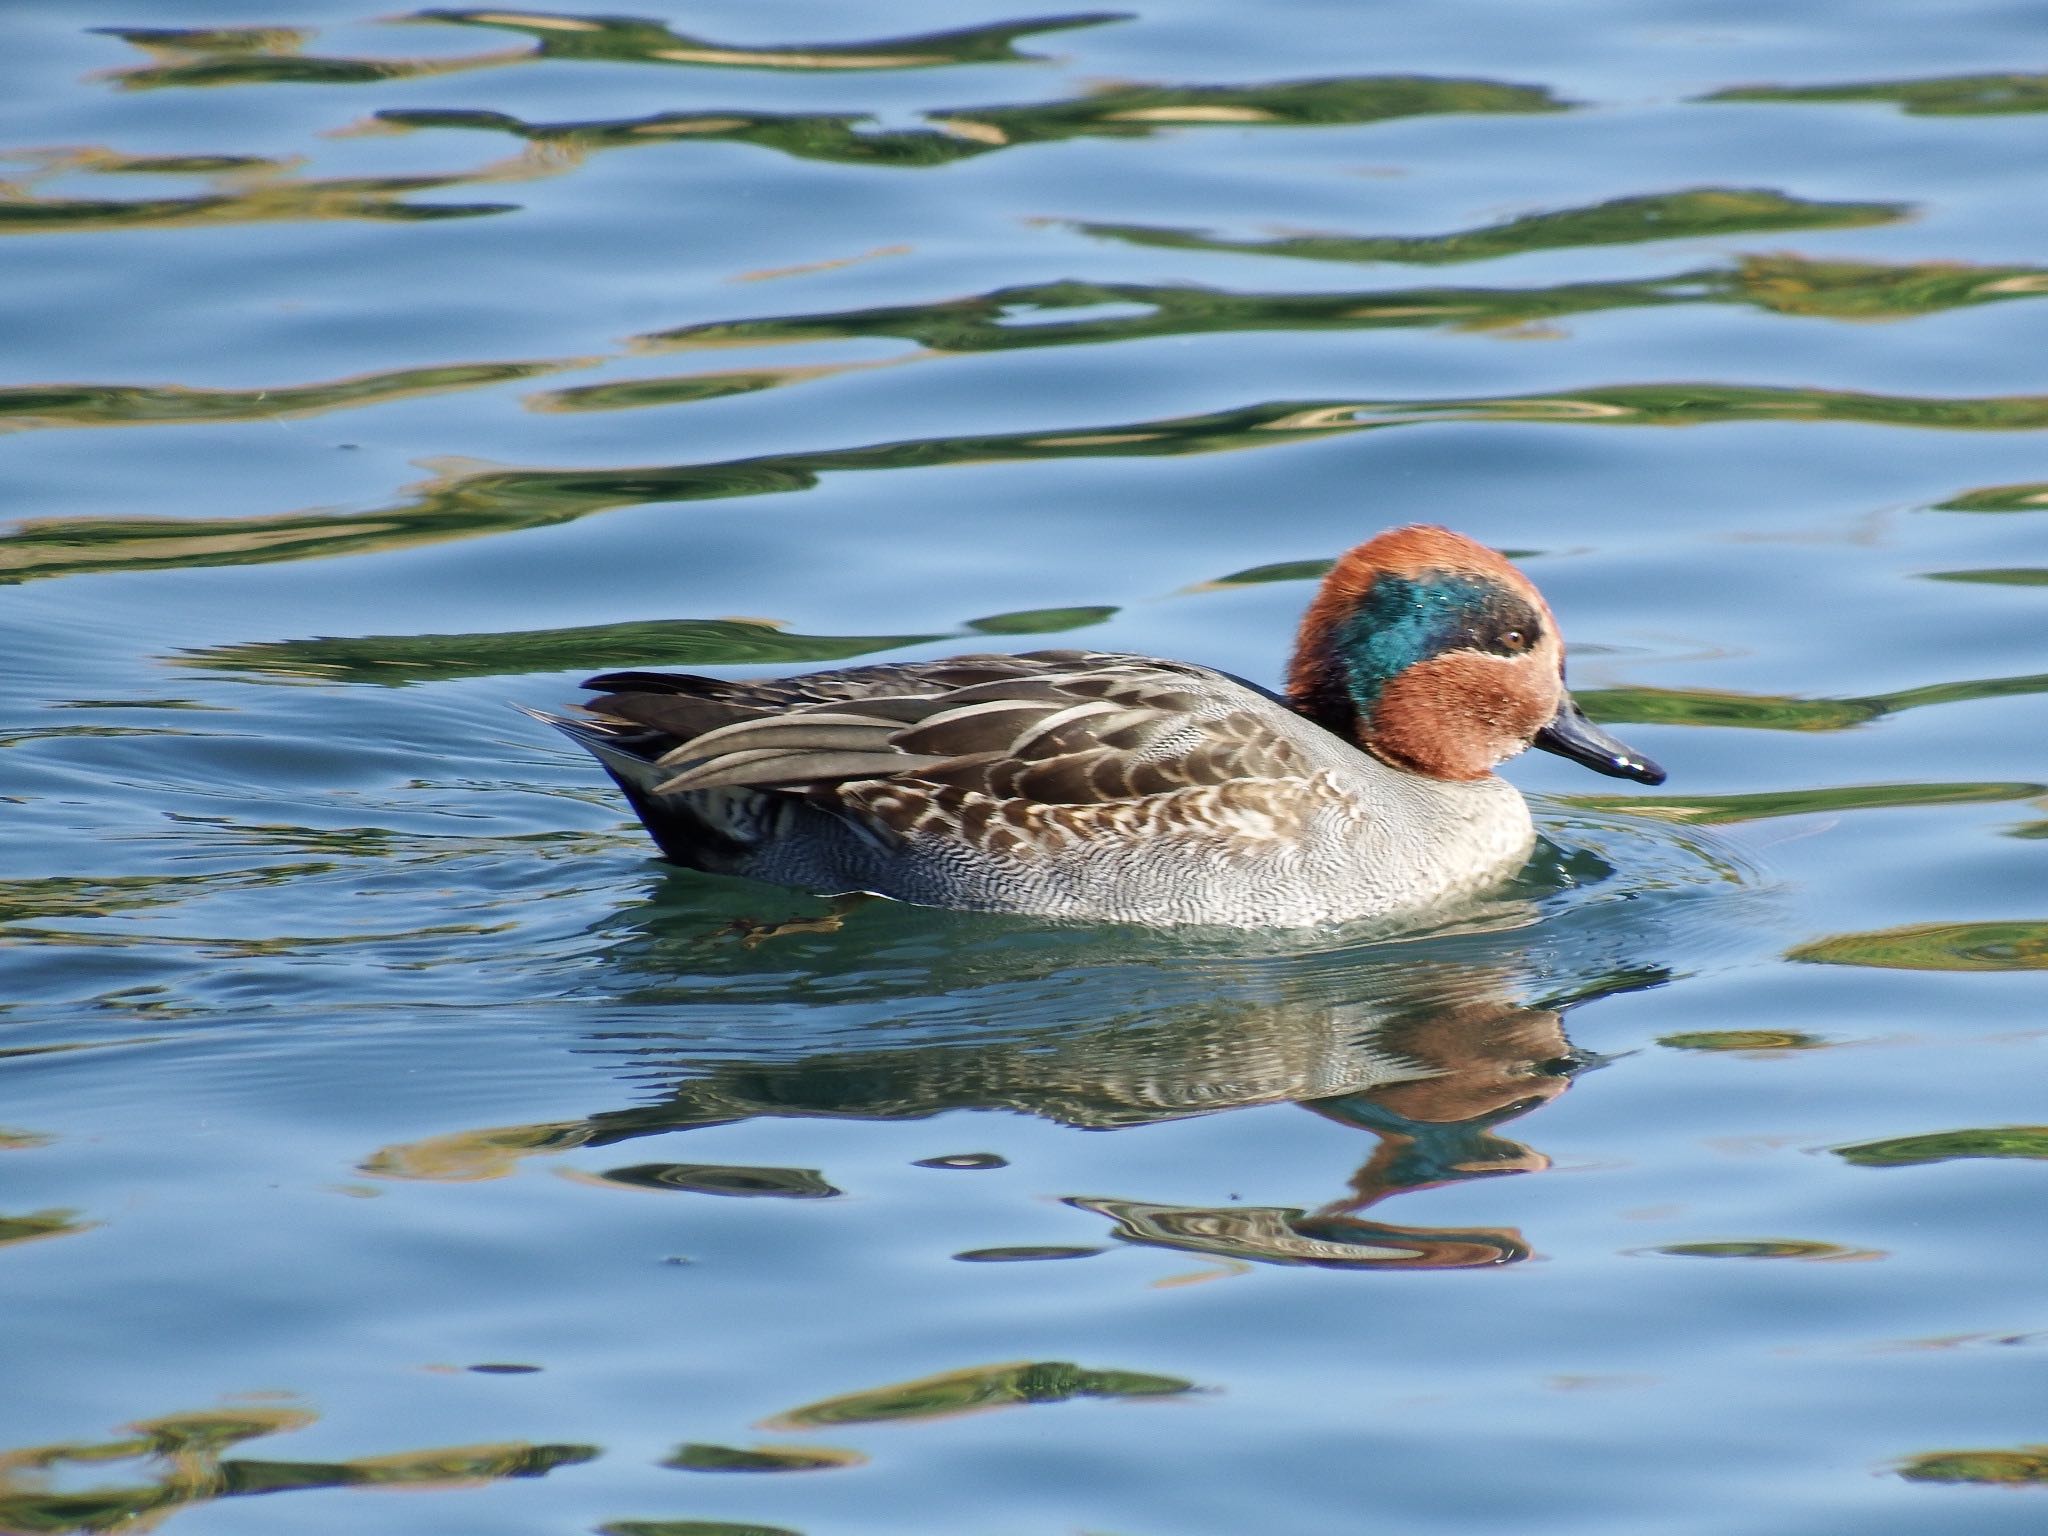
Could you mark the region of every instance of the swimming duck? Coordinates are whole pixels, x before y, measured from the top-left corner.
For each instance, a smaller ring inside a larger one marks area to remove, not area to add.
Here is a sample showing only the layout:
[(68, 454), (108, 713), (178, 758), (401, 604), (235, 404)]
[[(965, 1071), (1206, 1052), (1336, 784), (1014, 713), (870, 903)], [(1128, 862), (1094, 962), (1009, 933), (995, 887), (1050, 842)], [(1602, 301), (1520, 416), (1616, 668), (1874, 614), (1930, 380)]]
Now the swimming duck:
[(863, 666), (753, 682), (628, 670), (590, 678), (584, 719), (534, 713), (588, 749), (620, 787), (668, 859), (687, 866), (834, 893), (869, 892), (923, 905), (1162, 925), (1307, 926), (1409, 911), (1488, 886), (1518, 869), (1533, 848), (1534, 826), (1522, 795), (1491, 770), (1532, 744), (1607, 774), (1657, 785), (1664, 771), (1591, 723), (1564, 689), (1564, 647), (1541, 593), (1499, 553), (1437, 526), (1392, 529), (1348, 551), (1328, 573), (1301, 623), (1284, 697), (1214, 668), (1129, 654), (1060, 650)]

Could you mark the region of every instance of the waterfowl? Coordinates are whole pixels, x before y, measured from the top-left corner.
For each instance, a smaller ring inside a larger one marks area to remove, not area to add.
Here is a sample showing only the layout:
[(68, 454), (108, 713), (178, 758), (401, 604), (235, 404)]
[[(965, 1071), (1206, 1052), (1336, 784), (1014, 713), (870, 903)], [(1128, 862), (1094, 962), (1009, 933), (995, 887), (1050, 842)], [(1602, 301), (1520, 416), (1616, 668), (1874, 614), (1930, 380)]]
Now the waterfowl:
[(1664, 771), (1590, 722), (1565, 691), (1563, 646), (1552, 613), (1535, 586), (1498, 553), (1441, 527), (1416, 525), (1387, 531), (1347, 552), (1332, 567), (1303, 618), (1282, 696), (1210, 667), (1134, 655), (1063, 649), (863, 666), (753, 682), (628, 670), (594, 677), (579, 719), (533, 712), (590, 751), (620, 788), (667, 858), (684, 865), (832, 893), (863, 891), (932, 906), (1138, 923), (1309, 926), (1420, 909), (1501, 880), (1524, 863), (1535, 838), (1527, 803), (1493, 768), (1533, 744), (1606, 774), (1657, 785)]

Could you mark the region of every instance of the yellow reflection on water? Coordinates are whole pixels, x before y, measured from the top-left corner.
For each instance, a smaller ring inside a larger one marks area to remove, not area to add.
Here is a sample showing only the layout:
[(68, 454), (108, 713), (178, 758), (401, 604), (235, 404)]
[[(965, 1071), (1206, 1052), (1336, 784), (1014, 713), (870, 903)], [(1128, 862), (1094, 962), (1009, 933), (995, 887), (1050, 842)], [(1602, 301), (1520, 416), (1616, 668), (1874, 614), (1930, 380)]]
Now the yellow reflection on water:
[(595, 1446), (502, 1442), (375, 1455), (334, 1462), (268, 1461), (223, 1455), (247, 1440), (304, 1429), (317, 1422), (318, 1414), (300, 1407), (250, 1405), (160, 1416), (135, 1422), (123, 1438), (98, 1442), (61, 1442), (0, 1451), (0, 1531), (45, 1533), (152, 1530), (176, 1511), (222, 1499), (295, 1490), (370, 1487), (451, 1489), (544, 1474), (556, 1467), (590, 1461), (599, 1453)]

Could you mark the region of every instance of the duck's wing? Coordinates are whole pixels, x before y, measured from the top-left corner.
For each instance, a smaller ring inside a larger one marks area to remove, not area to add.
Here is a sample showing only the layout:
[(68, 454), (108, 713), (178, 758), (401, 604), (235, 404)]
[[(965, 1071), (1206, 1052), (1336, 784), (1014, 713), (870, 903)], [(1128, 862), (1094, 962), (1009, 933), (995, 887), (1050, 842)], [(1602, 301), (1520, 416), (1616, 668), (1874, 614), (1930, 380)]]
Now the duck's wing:
[(767, 681), (733, 682), (665, 674), (615, 673), (594, 678), (585, 727), (647, 766), (641, 782), (652, 795), (739, 789), (795, 794), (885, 836), (904, 836), (937, 815), (952, 821), (973, 801), (1113, 810), (1150, 797), (1256, 781), (1301, 780), (1313, 770), (1293, 736), (1305, 723), (1248, 684), (1204, 668), (1112, 653), (1049, 651), (856, 668)]

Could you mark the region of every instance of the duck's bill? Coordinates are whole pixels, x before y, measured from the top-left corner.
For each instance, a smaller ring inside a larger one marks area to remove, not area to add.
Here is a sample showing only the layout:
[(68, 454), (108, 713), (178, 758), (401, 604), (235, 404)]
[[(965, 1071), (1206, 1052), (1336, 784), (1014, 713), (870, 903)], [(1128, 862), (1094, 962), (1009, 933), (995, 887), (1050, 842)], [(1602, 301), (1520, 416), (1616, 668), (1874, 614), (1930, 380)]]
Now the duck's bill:
[(1652, 786), (1663, 783), (1667, 775), (1658, 764), (1630, 748), (1592, 722), (1567, 693), (1552, 721), (1534, 736), (1533, 746), (1570, 759), (1605, 775), (1631, 779)]

